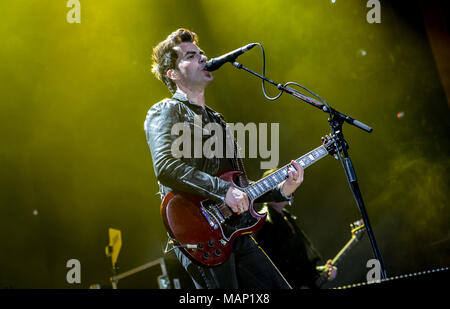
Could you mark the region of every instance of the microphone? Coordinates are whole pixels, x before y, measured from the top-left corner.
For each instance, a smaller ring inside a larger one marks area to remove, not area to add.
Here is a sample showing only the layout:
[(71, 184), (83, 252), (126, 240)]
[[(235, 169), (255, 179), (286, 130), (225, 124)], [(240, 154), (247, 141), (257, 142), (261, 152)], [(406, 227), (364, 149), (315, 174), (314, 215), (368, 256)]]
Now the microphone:
[(213, 71), (219, 69), (224, 63), (229, 62), (234, 62), (237, 57), (254, 47), (258, 43), (251, 43), (226, 54), (216, 58), (213, 58), (206, 63), (205, 68), (208, 71)]

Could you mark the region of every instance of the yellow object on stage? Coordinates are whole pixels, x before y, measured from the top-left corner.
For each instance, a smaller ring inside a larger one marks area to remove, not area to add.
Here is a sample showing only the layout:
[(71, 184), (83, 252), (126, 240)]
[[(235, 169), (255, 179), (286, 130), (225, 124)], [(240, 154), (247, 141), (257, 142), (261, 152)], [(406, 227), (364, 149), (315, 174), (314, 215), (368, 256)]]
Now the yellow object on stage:
[(118, 256), (121, 248), (122, 243), (121, 236), (121, 231), (117, 229), (111, 228), (109, 228), (109, 245), (105, 248), (106, 252), (106, 256), (111, 257), (112, 266), (114, 267), (117, 261)]

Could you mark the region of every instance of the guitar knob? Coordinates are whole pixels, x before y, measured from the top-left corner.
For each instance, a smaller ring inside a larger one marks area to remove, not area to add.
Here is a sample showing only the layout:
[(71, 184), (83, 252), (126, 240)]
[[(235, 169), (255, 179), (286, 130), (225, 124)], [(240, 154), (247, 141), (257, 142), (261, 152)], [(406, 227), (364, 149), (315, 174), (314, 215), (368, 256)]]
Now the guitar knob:
[(215, 244), (214, 240), (209, 240), (208, 243), (208, 247), (212, 248), (214, 245)]
[(203, 258), (203, 259), (207, 260), (210, 256), (210, 253), (206, 252), (204, 252), (202, 256)]
[(198, 251), (199, 250), (203, 250), (204, 246), (204, 244), (202, 243), (198, 243), (197, 246)]
[(222, 254), (222, 251), (220, 249), (216, 249), (214, 252), (214, 255), (218, 257)]

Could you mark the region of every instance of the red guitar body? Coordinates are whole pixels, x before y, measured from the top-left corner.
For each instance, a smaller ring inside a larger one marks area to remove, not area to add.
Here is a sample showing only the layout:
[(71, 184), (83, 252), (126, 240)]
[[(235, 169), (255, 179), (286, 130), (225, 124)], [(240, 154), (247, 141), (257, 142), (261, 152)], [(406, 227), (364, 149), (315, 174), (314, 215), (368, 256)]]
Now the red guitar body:
[[(165, 226), (168, 231), (170, 236), (176, 240), (174, 245), (179, 247), (181, 251), (193, 261), (204, 266), (214, 266), (223, 263), (231, 253), (233, 241), (241, 235), (256, 232), (264, 223), (266, 218), (266, 214), (260, 214), (255, 211), (253, 207), (253, 201), (250, 201), (249, 212), (251, 216), (247, 215), (250, 219), (245, 222), (247, 224), (232, 225), (233, 220), (239, 222), (242, 215), (233, 214), (227, 206), (211, 200), (206, 199), (201, 196), (174, 191), (167, 194), (164, 198), (161, 205), (161, 213)], [(234, 183), (235, 177), (239, 176), (242, 172), (234, 171), (222, 173), (219, 177), (224, 180), (230, 182), (233, 187), (241, 188)], [(228, 215), (224, 214), (226, 209), (229, 213)]]

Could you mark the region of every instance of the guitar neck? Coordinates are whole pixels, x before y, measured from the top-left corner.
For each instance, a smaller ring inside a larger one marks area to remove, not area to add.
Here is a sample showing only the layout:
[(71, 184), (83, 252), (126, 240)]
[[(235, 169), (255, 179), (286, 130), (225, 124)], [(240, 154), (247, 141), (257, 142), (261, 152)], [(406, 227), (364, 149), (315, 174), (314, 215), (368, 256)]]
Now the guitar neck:
[(353, 236), (352, 237), (347, 243), (333, 259), (332, 261), (332, 265), (336, 265), (340, 260), (351, 248), (358, 240), (357, 237)]
[[(250, 200), (254, 200), (260, 196), (271, 190), (277, 186), (287, 178), (288, 174), (288, 170), (291, 164), (287, 164), (275, 172), (263, 178), (249, 186), (244, 189), (250, 199)], [(328, 152), (324, 145), (322, 145), (307, 153), (299, 158), (295, 160), (301, 166), (305, 169), (321, 159), (326, 156), (327, 156)]]

